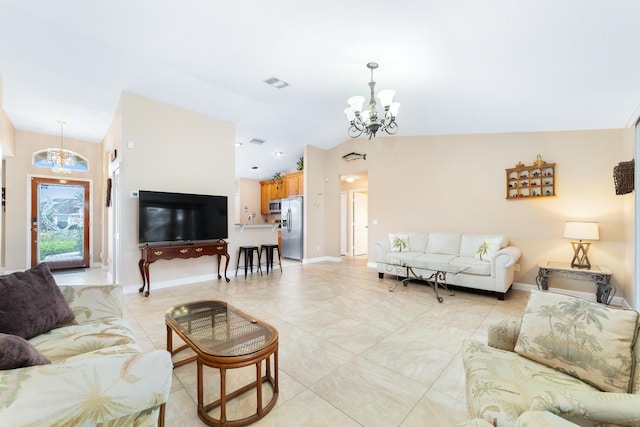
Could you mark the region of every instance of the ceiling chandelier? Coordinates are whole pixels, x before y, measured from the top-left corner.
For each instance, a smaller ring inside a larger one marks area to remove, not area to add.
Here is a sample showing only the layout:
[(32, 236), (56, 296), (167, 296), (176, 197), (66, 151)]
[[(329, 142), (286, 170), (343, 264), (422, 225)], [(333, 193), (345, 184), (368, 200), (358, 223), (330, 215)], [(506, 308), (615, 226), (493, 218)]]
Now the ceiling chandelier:
[(71, 151), (64, 149), (63, 142), (63, 128), (66, 122), (62, 120), (58, 120), (58, 123), (60, 123), (61, 130), (60, 135), (60, 149), (50, 148), (47, 149), (47, 161), (52, 164), (51, 172), (58, 173), (65, 173), (67, 174), (72, 172), (70, 167), (73, 163), (73, 154)]
[(376, 103), (374, 94), (375, 90), (375, 82), (373, 79), (373, 72), (378, 66), (376, 62), (371, 62), (366, 65), (371, 71), (371, 81), (369, 82), (370, 92), (369, 110), (362, 111), (362, 107), (366, 98), (362, 96), (356, 96), (350, 97), (347, 101), (349, 105), (344, 111), (350, 124), (348, 131), (350, 137), (356, 138), (364, 133), (370, 139), (376, 136), (377, 131), (383, 131), (391, 135), (397, 133), (398, 127), (395, 121), (400, 105), (400, 103), (392, 101), (395, 94), (395, 90), (383, 90), (378, 93), (378, 98), (384, 109), (384, 114), (379, 116), (376, 109)]

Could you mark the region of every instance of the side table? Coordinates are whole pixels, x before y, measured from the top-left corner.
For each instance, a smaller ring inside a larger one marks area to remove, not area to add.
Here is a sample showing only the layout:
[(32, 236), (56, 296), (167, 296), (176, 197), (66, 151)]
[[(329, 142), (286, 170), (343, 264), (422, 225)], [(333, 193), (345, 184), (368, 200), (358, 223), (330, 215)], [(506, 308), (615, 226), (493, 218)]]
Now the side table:
[(613, 272), (605, 266), (597, 265), (592, 265), (590, 269), (582, 269), (572, 268), (570, 263), (557, 262), (553, 261), (545, 261), (538, 264), (539, 271), (536, 279), (536, 283), (539, 289), (548, 290), (548, 281), (549, 277), (557, 277), (561, 278), (594, 282), (597, 287), (596, 294), (597, 302), (606, 304), (608, 305), (614, 297), (617, 289), (610, 284), (610, 280)]

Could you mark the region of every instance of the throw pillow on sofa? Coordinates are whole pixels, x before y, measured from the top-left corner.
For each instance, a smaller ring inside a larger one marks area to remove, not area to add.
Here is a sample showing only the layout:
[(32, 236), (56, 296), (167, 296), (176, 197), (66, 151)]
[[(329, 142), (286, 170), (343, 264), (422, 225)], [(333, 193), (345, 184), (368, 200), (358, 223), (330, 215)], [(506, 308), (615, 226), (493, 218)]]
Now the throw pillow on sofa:
[(493, 257), (500, 250), (500, 246), (502, 242), (502, 238), (495, 238), (493, 239), (487, 239), (482, 241), (482, 242), (476, 250), (475, 258), (486, 262), (490, 262)]
[(48, 267), (44, 262), (31, 269), (7, 275), (0, 276), (0, 333), (16, 335), (28, 340), (52, 329), (59, 324), (72, 321), (75, 317), (54, 279)]
[(49, 364), (50, 362), (45, 356), (38, 352), (36, 348), (29, 342), (23, 338), (15, 335), (5, 334), (0, 333), (0, 370), (7, 370), (31, 366)]
[(604, 391), (629, 393), (632, 382), (633, 354), (638, 313), (632, 310), (617, 309), (575, 297), (547, 292), (533, 291), (523, 314), (520, 331), (514, 351), (523, 356), (577, 378)]
[(390, 252), (401, 252), (409, 247), (409, 239), (407, 234), (401, 233), (394, 234), (389, 234)]

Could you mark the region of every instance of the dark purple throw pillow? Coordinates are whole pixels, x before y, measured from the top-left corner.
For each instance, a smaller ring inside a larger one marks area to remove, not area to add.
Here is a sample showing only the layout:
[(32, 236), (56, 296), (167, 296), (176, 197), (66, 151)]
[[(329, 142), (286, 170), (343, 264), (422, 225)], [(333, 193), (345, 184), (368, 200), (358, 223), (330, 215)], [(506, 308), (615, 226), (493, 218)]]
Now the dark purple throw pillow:
[(0, 370), (4, 370), (13, 369), (31, 366), (49, 364), (50, 362), (47, 358), (37, 351), (37, 350), (30, 342), (18, 336), (5, 334), (0, 333)]
[(48, 267), (44, 262), (33, 268), (22, 272), (16, 272), (10, 275), (0, 276), (0, 333), (15, 335), (28, 339), (53, 329), (56, 325), (73, 320), (74, 315), (57, 285)]

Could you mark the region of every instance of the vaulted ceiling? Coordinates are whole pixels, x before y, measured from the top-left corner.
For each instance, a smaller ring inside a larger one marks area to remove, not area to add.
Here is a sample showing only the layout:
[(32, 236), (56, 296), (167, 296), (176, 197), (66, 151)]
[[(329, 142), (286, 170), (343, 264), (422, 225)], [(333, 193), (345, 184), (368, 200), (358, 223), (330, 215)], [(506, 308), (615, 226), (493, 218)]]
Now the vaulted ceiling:
[[(637, 0), (495, 0), (351, 1), (325, 0), (321, 2), (294, 1), (132, 0), (91, 1), (83, 0), (0, 0), (0, 71), (3, 81), (5, 111), (16, 129), (59, 135), (58, 119), (66, 119), (65, 136), (100, 143), (113, 117), (121, 91), (127, 91), (234, 122), (241, 148), (237, 149), (236, 176), (261, 179), (294, 167), (306, 144), (329, 149), (349, 138), (344, 110), (348, 96), (367, 95), (370, 75), (366, 63), (374, 61), (380, 64), (374, 75), (378, 89), (395, 88), (400, 105), (398, 135), (419, 135), (617, 128), (626, 126), (640, 103), (640, 8)], [(263, 81), (275, 76), (290, 86), (278, 90)], [(267, 141), (259, 146), (248, 142), (254, 137)]]

